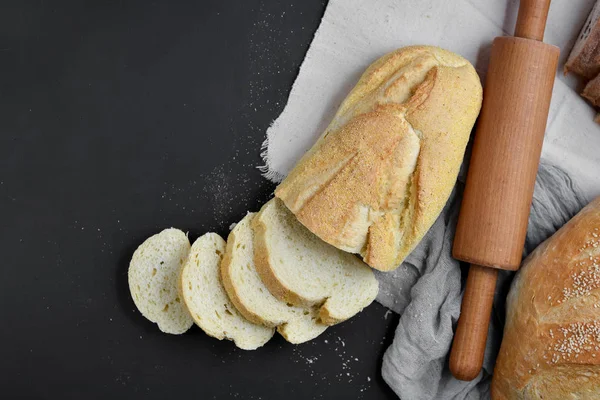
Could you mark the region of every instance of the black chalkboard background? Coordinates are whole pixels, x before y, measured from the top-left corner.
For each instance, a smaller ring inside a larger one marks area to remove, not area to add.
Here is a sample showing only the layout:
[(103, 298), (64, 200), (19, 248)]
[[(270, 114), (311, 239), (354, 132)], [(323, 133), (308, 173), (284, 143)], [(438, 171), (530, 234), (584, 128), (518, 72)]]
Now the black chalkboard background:
[(270, 198), (274, 187), (256, 168), (266, 129), (282, 110), (299, 67), (326, 6), (322, 0), (111, 1), (3, 1), (0, 8), (0, 250), (0, 323), (0, 397), (36, 399), (162, 399), (183, 396), (192, 399), (360, 399), (396, 398), (380, 377), (382, 354), (391, 341), (399, 318), (376, 303), (352, 320), (332, 328), (314, 342), (294, 347), (278, 336), (257, 352), (238, 351), (231, 342), (212, 339), (195, 327), (182, 337), (165, 335), (135, 311), (127, 286), (126, 273), (133, 250), (147, 237), (171, 225), (189, 232), (192, 241), (208, 230), (227, 235), (229, 225)]

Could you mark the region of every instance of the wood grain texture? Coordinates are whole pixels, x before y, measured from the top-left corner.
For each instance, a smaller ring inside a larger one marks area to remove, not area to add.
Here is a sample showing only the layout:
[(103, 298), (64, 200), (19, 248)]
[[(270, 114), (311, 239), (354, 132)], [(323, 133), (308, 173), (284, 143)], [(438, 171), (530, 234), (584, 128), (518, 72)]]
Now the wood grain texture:
[(464, 297), (461, 308), (460, 322), (455, 333), (449, 364), (452, 373), (458, 380), (474, 380), (478, 375), (482, 367), (487, 337), (489, 320), (491, 313), (498, 274), (499, 270), (475, 265), (471, 265), (466, 285)]
[(451, 354), (450, 367), (454, 377), (463, 380), (472, 380), (478, 375), (482, 367), (490, 315), (498, 269), (516, 270), (520, 266), (533, 193), (541, 152), (559, 54), (559, 48), (542, 43), (550, 0), (521, 0), (515, 33), (516, 37), (501, 37), (494, 39), (484, 92), (484, 101), (478, 124), (453, 250), (454, 257), (472, 264), (469, 274)]
[(559, 48), (533, 40), (509, 37), (501, 37), (494, 40), (484, 94), (484, 102), (475, 138), (472, 156), (453, 249), (454, 257), (474, 264), (510, 270), (517, 270), (521, 261), (532, 197), (541, 151), (559, 53)]
[(550, 5), (550, 0), (521, 0), (514, 36), (524, 38), (542, 41), (543, 39), (546, 23)]

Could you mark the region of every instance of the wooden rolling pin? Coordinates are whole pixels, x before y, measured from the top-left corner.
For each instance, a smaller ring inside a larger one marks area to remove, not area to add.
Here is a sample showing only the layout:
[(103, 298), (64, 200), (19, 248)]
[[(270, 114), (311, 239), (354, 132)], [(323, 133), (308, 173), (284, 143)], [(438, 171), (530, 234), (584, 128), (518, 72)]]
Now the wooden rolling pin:
[(498, 269), (517, 270), (521, 262), (536, 175), (539, 163), (559, 54), (559, 48), (542, 42), (549, 8), (551, 0), (521, 0), (515, 33), (515, 37), (498, 37), (493, 41), (490, 62), (484, 89), (484, 100), (474, 140), (472, 155), (453, 248), (453, 257), (471, 264), (450, 358), (450, 370), (459, 380), (471, 380), (478, 376), (482, 366), (497, 277)]

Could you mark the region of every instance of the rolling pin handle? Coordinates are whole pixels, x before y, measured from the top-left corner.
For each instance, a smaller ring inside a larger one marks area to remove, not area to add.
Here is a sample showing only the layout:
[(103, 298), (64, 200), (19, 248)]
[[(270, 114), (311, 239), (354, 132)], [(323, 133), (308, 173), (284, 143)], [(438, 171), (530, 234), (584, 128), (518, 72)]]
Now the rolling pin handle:
[(498, 273), (497, 269), (484, 267), (471, 264), (468, 276), (460, 314), (452, 346), (449, 366), (452, 373), (458, 380), (469, 381), (475, 379), (480, 372), (483, 364), (489, 324)]
[(550, 4), (550, 0), (521, 0), (516, 25), (514, 36), (522, 38), (530, 39), (539, 41), (543, 41), (544, 34), (549, 10)]

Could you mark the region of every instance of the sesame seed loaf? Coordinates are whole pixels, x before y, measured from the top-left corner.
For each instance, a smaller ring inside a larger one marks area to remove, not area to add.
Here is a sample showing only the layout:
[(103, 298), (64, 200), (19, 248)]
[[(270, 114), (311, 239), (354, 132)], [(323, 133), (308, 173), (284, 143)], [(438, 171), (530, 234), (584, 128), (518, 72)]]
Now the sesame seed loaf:
[(361, 254), (365, 262), (373, 268), (385, 271), (396, 269), (423, 237), (442, 210), (455, 184), (469, 137), (482, 104), (482, 89), (479, 77), (471, 64), (461, 56), (433, 46), (410, 46), (385, 55), (370, 66), (342, 104), (332, 122), (314, 146), (304, 156), (274, 192), (306, 227), (324, 241), (345, 251)]
[(527, 258), (512, 285), (507, 301), (507, 316), (503, 340), (494, 373), (492, 387), (492, 398), (500, 400), (507, 399), (598, 399), (600, 395), (600, 198), (597, 198), (548, 240), (541, 245)]

